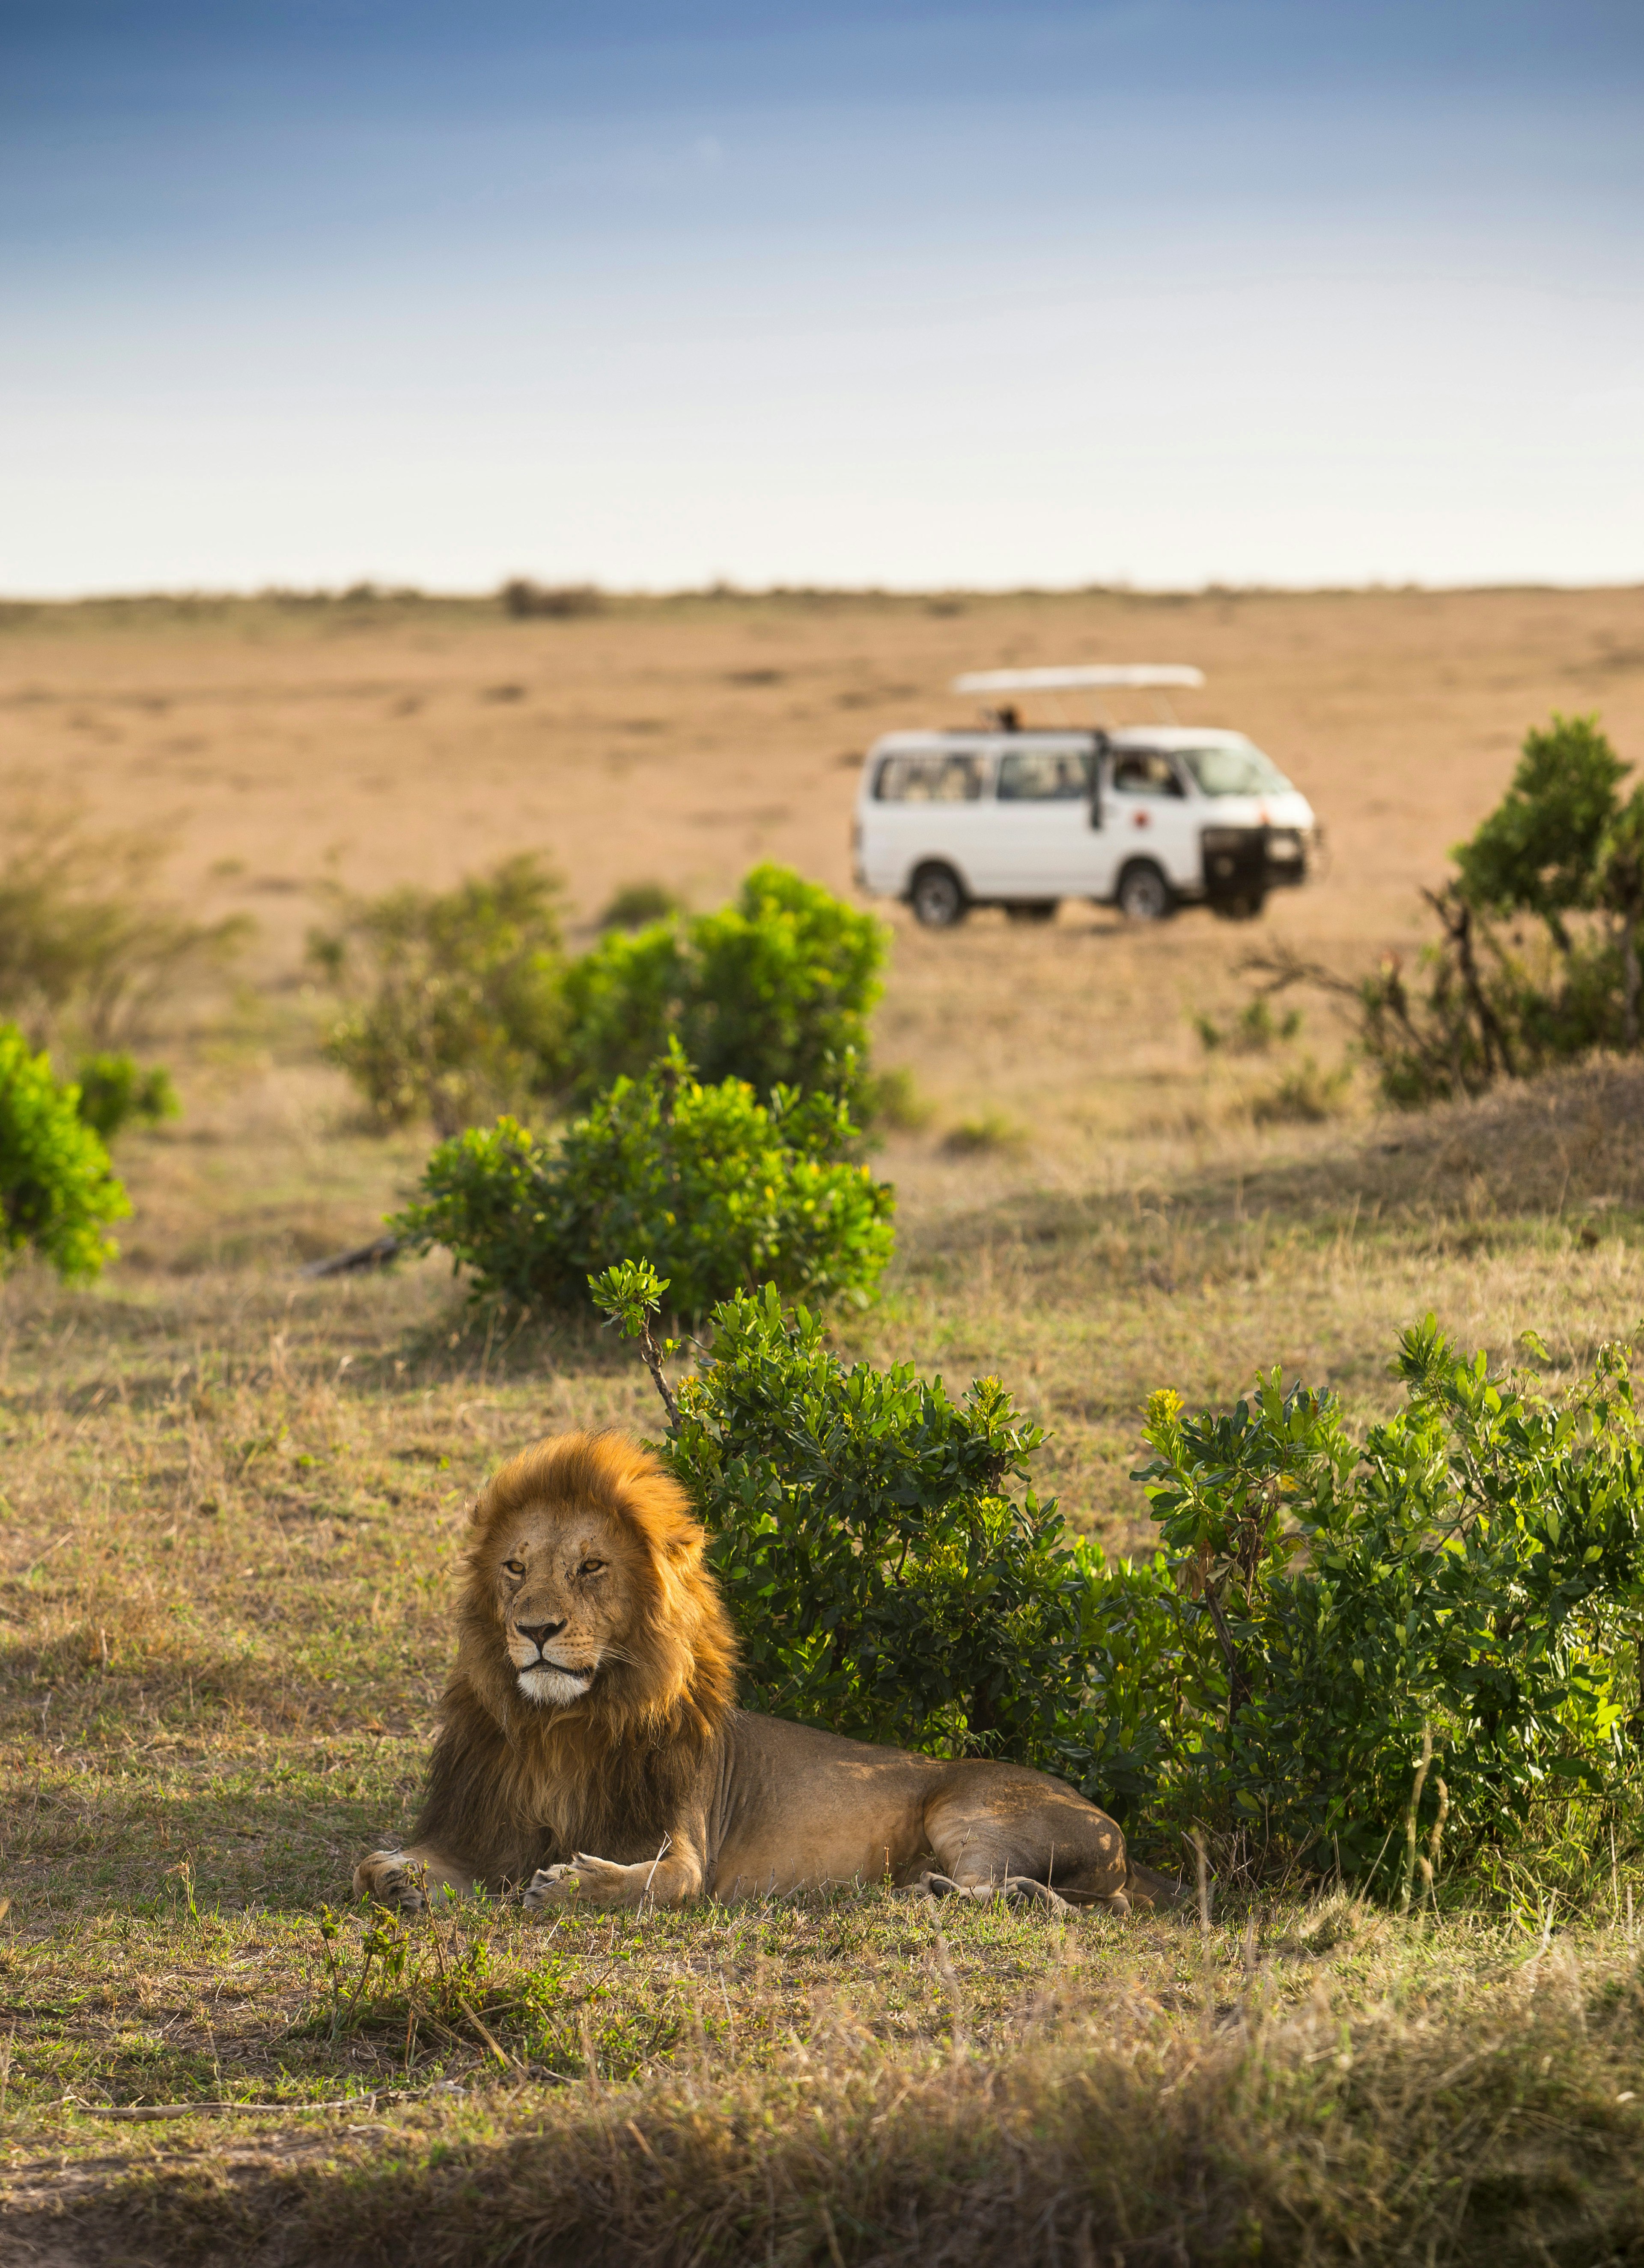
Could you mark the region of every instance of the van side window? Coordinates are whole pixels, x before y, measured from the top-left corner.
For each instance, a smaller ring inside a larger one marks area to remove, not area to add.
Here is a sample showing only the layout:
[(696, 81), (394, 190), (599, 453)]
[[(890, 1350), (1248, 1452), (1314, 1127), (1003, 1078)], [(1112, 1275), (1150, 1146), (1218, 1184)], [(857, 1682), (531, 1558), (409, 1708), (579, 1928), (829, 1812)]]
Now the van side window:
[(1030, 751), (1009, 752), (1000, 758), (997, 790), (998, 800), (1030, 802), (1083, 800), (1088, 793), (1090, 758), (1075, 752)]
[(981, 794), (982, 766), (980, 758), (972, 753), (890, 755), (881, 763), (874, 784), (874, 799), (887, 802), (947, 803), (977, 799)]
[(1115, 792), (1130, 795), (1183, 797), (1185, 791), (1168, 757), (1158, 750), (1123, 750), (1116, 752), (1112, 778)]

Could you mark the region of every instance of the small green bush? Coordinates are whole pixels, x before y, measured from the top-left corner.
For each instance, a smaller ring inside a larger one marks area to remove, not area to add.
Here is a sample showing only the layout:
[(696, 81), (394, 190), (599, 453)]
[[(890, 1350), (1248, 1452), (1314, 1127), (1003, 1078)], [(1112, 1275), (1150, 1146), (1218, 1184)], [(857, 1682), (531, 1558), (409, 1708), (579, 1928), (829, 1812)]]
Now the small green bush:
[(1264, 995), (1259, 995), (1241, 1010), (1229, 1027), (1222, 1027), (1206, 1014), (1198, 1014), (1193, 1020), (1202, 1045), (1207, 1053), (1225, 1049), (1229, 1054), (1242, 1055), (1269, 1052), (1275, 1045), (1291, 1042), (1300, 1032), (1302, 1020), (1300, 1011), (1290, 1009), (1282, 1017), (1275, 1016), (1270, 999)]
[(1154, 1396), (1146, 1429), (1156, 1456), (1142, 1477), (1173, 1569), (1174, 1672), (1159, 1725), (1163, 1766), (1155, 1800), (1179, 1821), (1202, 1819), (1278, 1858), (1386, 1881), (1515, 1839), (1552, 1798), (1615, 1803), (1637, 1771), (1640, 1638), (1644, 1630), (1644, 1463), (1625, 1348), (1609, 1347), (1562, 1408), (1458, 1355), (1431, 1318), (1402, 1335), (1397, 1359), (1408, 1407), (1355, 1445), (1332, 1396), (1269, 1378), (1231, 1413), (1183, 1421), (1176, 1395)]
[(675, 1044), (640, 1080), (621, 1079), (555, 1142), (542, 1142), (510, 1117), (445, 1143), (428, 1161), (417, 1201), (389, 1225), (410, 1249), (443, 1246), (473, 1272), (477, 1287), (531, 1308), (582, 1304), (588, 1276), (638, 1246), (670, 1278), (675, 1310), (693, 1318), (731, 1292), (769, 1278), (793, 1295), (866, 1297), (893, 1250), (893, 1191), (844, 1156), (859, 1137), (843, 1100), (778, 1086), (763, 1104), (747, 1081), (699, 1081)]
[(987, 1155), (1016, 1156), (1027, 1150), (1030, 1138), (1029, 1130), (1007, 1114), (996, 1109), (989, 1109), (958, 1121), (944, 1136), (941, 1145), (945, 1153), (955, 1157), (973, 1157)]
[(1390, 958), (1359, 987), (1363, 1043), (1389, 1101), (1402, 1108), (1480, 1093), (1500, 1077), (1523, 1076), (1604, 1047), (1633, 1050), (1640, 1045), (1640, 939), (1644, 932), (1644, 781), (1623, 800), (1624, 767), (1594, 718), (1554, 718), (1549, 730), (1528, 733), (1508, 795), (1455, 852), (1458, 877), (1443, 891), (1427, 894), (1443, 935), (1424, 953), (1415, 984)]
[[(664, 1454), (698, 1504), (713, 1536), (711, 1555), (740, 1627), (745, 1696), (753, 1705), (851, 1734), (951, 1753), (996, 1753), (1057, 1761), (1069, 1698), (1086, 1684), (1085, 1567), (1065, 1546), (1055, 1506), (1011, 1499), (1007, 1484), (1022, 1481), (1041, 1430), (1019, 1418), (997, 1380), (976, 1381), (958, 1401), (903, 1365), (886, 1373), (864, 1363), (848, 1368), (825, 1346), (822, 1319), (801, 1307), (790, 1316), (772, 1285), (715, 1309), (711, 1362), (678, 1391), (678, 1423)], [(636, 1336), (645, 1328), (645, 1270), (612, 1269), (593, 1293)]]
[(564, 1031), (557, 879), (534, 854), (521, 853), (445, 894), (403, 887), (372, 901), (345, 901), (335, 925), (310, 934), (309, 959), (350, 1001), (326, 1036), (325, 1052), (359, 1087), (378, 1125), (391, 1128), (424, 1116), (447, 1135), (503, 1105), (551, 1091), (560, 1077)]
[(105, 1048), (146, 1030), (161, 999), (186, 986), (220, 978), (250, 935), (254, 924), (243, 914), (202, 924), (155, 893), (154, 878), (165, 848), (154, 836), (91, 834), (76, 809), (25, 804), (6, 813), (0, 836), (0, 1013), (17, 1020), (37, 1046), (67, 1035)]
[(78, 1089), (55, 1081), (47, 1054), (33, 1054), (21, 1030), (14, 1024), (0, 1024), (0, 1274), (31, 1248), (67, 1282), (93, 1279), (117, 1250), (106, 1225), (130, 1212), (126, 1193), (114, 1175), (104, 1142), (80, 1113)]
[(919, 1087), (910, 1068), (897, 1065), (866, 1075), (862, 1097), (865, 1117), (877, 1127), (908, 1133), (922, 1132), (930, 1126), (935, 1116), (935, 1105)]
[(615, 892), (597, 919), (601, 931), (620, 930), (631, 931), (663, 922), (683, 911), (682, 902), (678, 895), (660, 883), (642, 881), (622, 886)]
[(1309, 1053), (1284, 1073), (1272, 1086), (1257, 1094), (1250, 1101), (1251, 1116), (1257, 1124), (1319, 1123), (1341, 1114), (1346, 1106), (1352, 1081), (1351, 1067), (1343, 1064), (1331, 1071), (1323, 1070)]
[[(1607, 1348), (1560, 1407), (1458, 1355), (1430, 1317), (1399, 1342), (1407, 1408), (1354, 1442), (1332, 1396), (1269, 1376), (1230, 1412), (1186, 1418), (1174, 1393), (1154, 1395), (1146, 1428), (1154, 1459), (1141, 1475), (1163, 1547), (1142, 1563), (1110, 1563), (1022, 1488), (1039, 1432), (1020, 1421), (996, 1381), (978, 1381), (957, 1402), (904, 1368), (848, 1367), (826, 1349), (820, 1321), (766, 1292), (730, 1299), (713, 1313), (711, 1359), (672, 1396), (667, 1455), (698, 1504), (743, 1641), (748, 1698), (778, 1712), (943, 1753), (997, 1753), (1059, 1772), (1168, 1849), (1198, 1829), (1254, 1875), (1338, 1871), (1389, 1895), (1541, 1836), (1596, 1834), (1636, 1779), (1643, 1726), (1638, 1647), (1644, 1634), (1644, 1457), (1624, 1348)], [(645, 1271), (628, 1267), (593, 1285), (595, 1298), (637, 1336), (647, 1329)]]
[(1626, 770), (1594, 718), (1555, 717), (1548, 729), (1528, 732), (1511, 786), (1502, 801), (1454, 853), (1463, 896), (1477, 911), (1495, 916), (1531, 913), (1547, 924), (1561, 950), (1571, 948), (1566, 917), (1596, 904), (1602, 850), (1620, 806), (1618, 789)]
[(76, 1072), (79, 1116), (107, 1145), (129, 1124), (156, 1124), (181, 1115), (181, 1108), (168, 1072), (162, 1067), (144, 1068), (128, 1053), (105, 1051), (81, 1060)]
[(734, 1077), (747, 1081), (763, 1096), (781, 1084), (845, 1092), (860, 1080), (868, 1049), (867, 1016), (881, 991), (887, 935), (881, 922), (787, 870), (766, 864), (749, 873), (734, 903), (710, 914), (612, 934), (566, 972), (567, 1067), (580, 1093), (594, 1094), (618, 1076), (638, 1077), (675, 1036), (707, 1084)]
[(402, 888), (375, 901), (345, 902), (339, 922), (310, 936), (309, 957), (350, 1002), (328, 1035), (327, 1052), (360, 1087), (378, 1123), (392, 1127), (424, 1115), (450, 1134), (492, 1111), (572, 1094), (586, 1103), (619, 1077), (639, 1078), (676, 1038), (706, 1084), (742, 1078), (762, 1096), (784, 1085), (844, 1094), (861, 1121), (873, 1098), (866, 1070), (868, 1012), (878, 997), (886, 936), (880, 923), (785, 870), (764, 865), (749, 873), (734, 904), (694, 918), (649, 919), (637, 931), (616, 925), (591, 953), (567, 964), (559, 955), (558, 883), (536, 859), (523, 855), (446, 895)]

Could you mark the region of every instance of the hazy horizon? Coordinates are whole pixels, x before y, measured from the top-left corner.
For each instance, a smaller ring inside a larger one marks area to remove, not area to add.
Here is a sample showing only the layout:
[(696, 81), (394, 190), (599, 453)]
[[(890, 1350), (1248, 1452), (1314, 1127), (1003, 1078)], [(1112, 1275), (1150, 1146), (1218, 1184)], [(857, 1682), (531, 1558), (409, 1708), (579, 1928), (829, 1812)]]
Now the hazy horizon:
[(132, 8), (68, 0), (8, 11), (0, 41), (0, 589), (20, 597), (382, 585), (480, 593), (512, 575), (634, 591), (779, 585), (900, 590), (1633, 584), (1644, 572), (1644, 12), (1611, 0), (1432, 9), (1261, 0), (803, 8), (615, 6), (594, 21), (564, 5), (250, 4), (228, 14), (188, 0)]

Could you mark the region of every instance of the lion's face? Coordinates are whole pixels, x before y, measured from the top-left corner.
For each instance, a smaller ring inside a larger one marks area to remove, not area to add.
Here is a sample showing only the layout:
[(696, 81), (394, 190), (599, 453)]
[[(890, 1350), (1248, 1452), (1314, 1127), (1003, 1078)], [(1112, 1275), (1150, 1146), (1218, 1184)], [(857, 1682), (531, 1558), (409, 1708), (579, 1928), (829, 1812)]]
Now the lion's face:
[(631, 1619), (635, 1599), (634, 1541), (619, 1521), (598, 1507), (538, 1506), (525, 1508), (501, 1521), (491, 1541), (492, 1582), (505, 1643), (520, 1694), (542, 1706), (566, 1707), (587, 1694), (605, 1668), (627, 1658), (622, 1641)]
[(704, 1558), (705, 1535), (682, 1487), (649, 1450), (612, 1433), (562, 1435), (524, 1451), (500, 1468), (474, 1508), (458, 1662), (452, 1708), (478, 1704), (510, 1740), (548, 1741), (560, 1783), (575, 1768), (594, 1773), (614, 1742), (642, 1741), (653, 1761), (658, 1740), (706, 1737), (734, 1702), (734, 1638)]

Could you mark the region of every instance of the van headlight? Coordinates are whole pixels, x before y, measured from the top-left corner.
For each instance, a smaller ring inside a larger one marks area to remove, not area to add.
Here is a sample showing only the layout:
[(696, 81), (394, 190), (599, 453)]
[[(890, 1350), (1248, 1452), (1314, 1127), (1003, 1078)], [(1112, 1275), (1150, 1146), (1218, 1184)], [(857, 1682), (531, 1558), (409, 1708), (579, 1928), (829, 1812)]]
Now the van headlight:
[(1276, 865), (1294, 865), (1301, 863), (1304, 855), (1302, 841), (1299, 831), (1294, 828), (1273, 828), (1269, 830), (1267, 840), (1267, 856), (1271, 863)]

